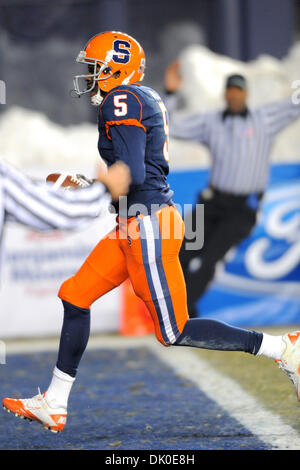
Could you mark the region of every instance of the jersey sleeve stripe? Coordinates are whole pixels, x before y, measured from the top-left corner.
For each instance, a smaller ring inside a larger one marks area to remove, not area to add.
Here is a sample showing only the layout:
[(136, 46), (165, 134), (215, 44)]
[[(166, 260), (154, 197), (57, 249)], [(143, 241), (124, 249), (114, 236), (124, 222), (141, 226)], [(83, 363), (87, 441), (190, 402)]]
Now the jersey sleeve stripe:
[(107, 121), (105, 124), (106, 133), (109, 140), (112, 140), (110, 136), (109, 135), (109, 127), (115, 125), (129, 125), (136, 126), (142, 128), (146, 133), (146, 127), (140, 122), (136, 119), (126, 119), (122, 120), (112, 121)]

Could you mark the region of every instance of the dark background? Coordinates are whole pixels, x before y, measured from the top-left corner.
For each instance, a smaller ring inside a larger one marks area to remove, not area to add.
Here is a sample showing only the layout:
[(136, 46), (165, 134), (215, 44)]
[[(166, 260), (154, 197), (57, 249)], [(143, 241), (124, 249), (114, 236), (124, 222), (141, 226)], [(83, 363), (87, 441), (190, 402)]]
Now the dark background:
[(94, 121), (94, 112), (86, 98), (76, 99), (70, 97), (69, 92), (72, 88), (73, 75), (83, 72), (82, 66), (75, 63), (76, 54), (94, 34), (107, 30), (121, 30), (135, 37), (143, 45), (147, 59), (147, 68), (144, 83), (162, 92), (164, 71), (167, 64), (176, 58), (185, 46), (193, 43), (205, 45), (214, 51), (248, 62), (264, 52), (280, 59), (285, 56), (294, 42), (300, 39), (300, 0), (151, 0), (0, 0), (0, 79), (6, 83), (6, 105), (0, 105), (0, 113), (15, 105), (44, 112), (52, 121), (65, 125), (75, 124), (85, 121)]

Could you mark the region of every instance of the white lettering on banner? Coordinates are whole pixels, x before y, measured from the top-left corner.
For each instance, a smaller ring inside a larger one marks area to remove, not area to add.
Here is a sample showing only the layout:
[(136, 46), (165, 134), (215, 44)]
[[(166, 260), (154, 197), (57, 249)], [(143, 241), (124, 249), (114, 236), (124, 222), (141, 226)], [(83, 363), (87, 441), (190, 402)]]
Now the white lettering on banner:
[[(275, 207), (270, 214), (266, 222), (266, 230), (269, 235), (275, 238), (284, 239), (290, 242), (300, 240), (300, 200), (293, 201), (287, 201)], [(299, 212), (296, 212), (290, 219), (284, 220), (284, 217), (293, 212), (293, 211), (297, 211), (298, 208)]]
[(272, 280), (281, 278), (286, 275), (296, 267), (300, 260), (300, 242), (299, 242), (286, 251), (278, 260), (272, 261), (268, 261), (264, 260), (264, 254), (271, 245), (271, 241), (266, 238), (255, 241), (247, 251), (245, 260), (248, 271), (255, 277)]
[[(275, 206), (268, 214), (265, 225), (266, 237), (260, 238), (252, 243), (248, 249), (245, 256), (245, 263), (248, 270), (251, 275), (259, 278), (273, 280), (281, 278), (285, 276), (298, 266), (300, 259), (300, 203), (297, 199), (290, 201), (285, 201)], [(273, 260), (268, 260), (265, 255), (272, 245), (272, 238), (283, 241), (291, 246), (281, 251), (281, 256)]]

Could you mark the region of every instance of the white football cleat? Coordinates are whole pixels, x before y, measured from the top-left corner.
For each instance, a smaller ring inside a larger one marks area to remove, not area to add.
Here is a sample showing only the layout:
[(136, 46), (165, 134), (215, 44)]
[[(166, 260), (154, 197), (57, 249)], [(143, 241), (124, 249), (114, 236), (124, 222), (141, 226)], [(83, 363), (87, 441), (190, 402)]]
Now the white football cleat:
[(2, 404), (3, 408), (21, 418), (39, 422), (47, 429), (48, 429), (55, 433), (61, 432), (66, 424), (67, 412), (66, 408), (50, 408), (45, 398), (45, 392), (42, 396), (38, 388), (39, 394), (29, 399), (22, 399), (4, 398)]
[(278, 365), (281, 370), (286, 373), (293, 384), (296, 390), (298, 401), (300, 401), (300, 331), (296, 331), (294, 332), (285, 334), (283, 337), (286, 347), (282, 354), (280, 359), (276, 360)]

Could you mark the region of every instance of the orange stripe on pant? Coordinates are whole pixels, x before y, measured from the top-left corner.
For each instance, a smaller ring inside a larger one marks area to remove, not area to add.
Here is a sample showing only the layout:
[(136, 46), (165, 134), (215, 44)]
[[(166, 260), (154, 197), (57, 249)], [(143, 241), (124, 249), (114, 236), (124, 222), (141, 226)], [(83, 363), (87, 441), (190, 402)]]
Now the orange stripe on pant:
[(126, 220), (119, 219), (117, 228), (100, 241), (88, 257), (76, 274), (62, 284), (59, 293), (60, 298), (82, 308), (89, 308), (94, 301), (120, 284), (129, 277), (136, 295), (144, 301), (154, 321), (156, 335), (159, 341), (165, 345), (174, 343), (181, 333), (188, 318), (185, 282), (178, 256), (184, 233), (184, 225), (181, 217), (175, 206), (167, 206), (157, 211), (151, 216), (140, 216)]

